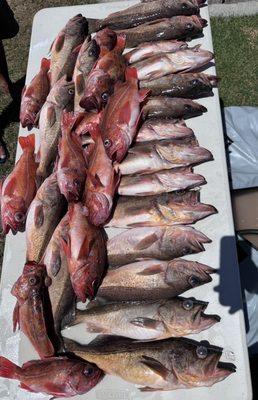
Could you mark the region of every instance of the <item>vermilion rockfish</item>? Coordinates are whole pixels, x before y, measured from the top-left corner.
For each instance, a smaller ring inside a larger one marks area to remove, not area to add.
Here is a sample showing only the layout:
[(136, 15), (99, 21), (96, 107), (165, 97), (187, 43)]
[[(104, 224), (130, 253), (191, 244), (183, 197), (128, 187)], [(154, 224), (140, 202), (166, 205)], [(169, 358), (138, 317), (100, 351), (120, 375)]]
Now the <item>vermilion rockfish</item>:
[(1, 205), (1, 216), (3, 232), (6, 234), (11, 230), (14, 235), (19, 231), (24, 231), (27, 213), (29, 207), (36, 193), (36, 175), (37, 165), (34, 152), (35, 148), (35, 135), (32, 134), (26, 137), (19, 137), (19, 142), (23, 152), (19, 160), (16, 164), (12, 172), (9, 174), (1, 185), (1, 191), (0, 195)]

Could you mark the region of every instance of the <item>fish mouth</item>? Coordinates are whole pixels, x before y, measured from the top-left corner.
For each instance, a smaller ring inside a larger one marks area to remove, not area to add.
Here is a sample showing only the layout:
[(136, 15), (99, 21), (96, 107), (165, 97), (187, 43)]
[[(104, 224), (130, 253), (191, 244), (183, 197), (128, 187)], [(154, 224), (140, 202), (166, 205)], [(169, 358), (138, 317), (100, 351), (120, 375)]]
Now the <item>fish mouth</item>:
[(101, 107), (96, 97), (91, 95), (89, 96), (84, 96), (81, 100), (79, 104), (83, 108), (87, 111), (92, 111), (96, 112), (100, 111)]
[(218, 363), (216, 367), (215, 372), (216, 375), (225, 377), (231, 374), (236, 372), (237, 368), (236, 367), (233, 363), (219, 362)]
[(207, 20), (203, 18), (199, 17), (198, 16), (199, 22), (200, 23), (202, 28), (206, 27), (208, 24)]

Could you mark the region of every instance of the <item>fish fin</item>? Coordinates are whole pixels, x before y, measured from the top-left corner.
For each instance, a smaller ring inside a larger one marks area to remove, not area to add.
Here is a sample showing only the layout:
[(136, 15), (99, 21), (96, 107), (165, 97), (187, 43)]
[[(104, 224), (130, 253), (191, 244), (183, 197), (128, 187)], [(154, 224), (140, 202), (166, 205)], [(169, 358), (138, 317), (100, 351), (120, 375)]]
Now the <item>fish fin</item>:
[(61, 122), (62, 128), (66, 130), (66, 129), (70, 131), (72, 130), (77, 120), (78, 116), (76, 115), (72, 112), (63, 111), (62, 113)]
[(117, 42), (115, 48), (115, 50), (121, 51), (121, 54), (124, 49), (126, 44), (126, 35), (123, 33), (117, 35)]
[(28, 386), (22, 382), (21, 382), (19, 386), (21, 386), (19, 387), (30, 392), (35, 393), (37, 392), (33, 390)]
[(142, 356), (142, 360), (140, 362), (149, 368), (155, 373), (160, 376), (161, 376), (165, 381), (169, 373), (169, 370), (161, 363), (157, 360), (151, 357), (146, 356)]
[(106, 331), (105, 329), (96, 323), (88, 322), (86, 322), (86, 328), (88, 332), (93, 333), (100, 333), (104, 334)]
[(19, 309), (20, 307), (18, 302), (17, 300), (15, 307), (14, 306), (13, 317), (13, 331), (14, 333), (17, 329), (17, 326), (19, 330), (20, 328), (20, 324)]
[(92, 175), (88, 170), (87, 177), (88, 175), (95, 189), (99, 188), (103, 188), (104, 186), (101, 181), (97, 173), (94, 175)]
[(154, 243), (158, 240), (157, 234), (153, 233), (147, 236), (143, 239), (139, 241), (139, 242), (135, 247), (136, 250), (143, 250), (148, 248)]
[(56, 120), (56, 115), (55, 108), (54, 106), (50, 106), (49, 108), (48, 106), (47, 113), (47, 119), (50, 127), (51, 127), (55, 124)]
[(30, 134), (30, 135), (23, 137), (19, 137), (19, 143), (23, 151), (26, 149), (30, 150), (34, 152), (35, 148), (35, 134)]
[(64, 44), (65, 38), (65, 34), (63, 33), (61, 33), (56, 39), (52, 45), (50, 49), (51, 52), (53, 46), (54, 47), (55, 45), (55, 50), (56, 52), (60, 52), (62, 49)]
[(61, 245), (67, 258), (70, 258), (71, 256), (71, 242), (70, 235), (68, 235), (66, 241), (62, 236), (61, 239)]
[(126, 82), (127, 81), (134, 79), (138, 79), (137, 70), (136, 68), (132, 67), (127, 67), (125, 73)]
[(150, 392), (157, 391), (161, 391), (164, 389), (160, 388), (155, 388), (147, 387), (148, 386), (140, 388), (138, 389), (142, 392)]
[(89, 241), (88, 242), (88, 237), (86, 234), (85, 237), (78, 254), (78, 259), (82, 257), (86, 254), (88, 255), (90, 252), (92, 247), (95, 242), (95, 239), (93, 238)]
[(82, 46), (82, 44), (80, 44), (76, 46), (72, 51), (72, 53), (77, 54), (79, 53)]
[(153, 266), (146, 268), (140, 272), (137, 273), (137, 275), (147, 276), (151, 275), (155, 275), (164, 272), (164, 268), (159, 264), (155, 265), (151, 265)]
[(139, 97), (139, 101), (142, 102), (144, 101), (151, 92), (151, 90), (147, 89), (140, 89), (138, 93)]
[(50, 68), (51, 60), (46, 58), (42, 58), (41, 63), (41, 69), (44, 70), (48, 71)]
[(40, 228), (43, 225), (44, 221), (44, 211), (43, 206), (44, 205), (40, 204), (35, 207), (34, 220), (35, 226), (36, 228)]
[(13, 194), (17, 181), (16, 177), (14, 175), (7, 183), (5, 187), (5, 194)]
[(75, 82), (75, 86), (78, 94), (81, 95), (84, 93), (85, 86), (83, 74), (78, 74), (76, 77)]
[[(138, 327), (146, 328), (154, 330), (163, 331), (164, 331), (164, 324), (160, 321), (150, 318), (143, 317), (139, 317), (130, 321), (130, 323)], [(161, 328), (163, 329), (160, 329)]]
[(16, 364), (6, 358), (1, 356), (0, 359), (0, 376), (3, 377), (13, 379), (15, 379), (16, 376), (18, 371), (21, 370)]

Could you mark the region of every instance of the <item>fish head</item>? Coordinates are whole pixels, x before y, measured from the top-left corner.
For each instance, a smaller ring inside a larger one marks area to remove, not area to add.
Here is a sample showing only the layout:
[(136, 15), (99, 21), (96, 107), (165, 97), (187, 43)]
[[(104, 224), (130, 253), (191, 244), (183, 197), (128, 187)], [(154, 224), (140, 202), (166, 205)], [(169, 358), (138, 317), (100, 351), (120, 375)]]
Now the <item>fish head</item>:
[(194, 386), (210, 386), (224, 379), (237, 369), (233, 364), (223, 363), (219, 361), (222, 354), (222, 349), (202, 342), (198, 343), (191, 340), (186, 340), (180, 344), (176, 350), (171, 353), (170, 355), (174, 370), (179, 382), (181, 382), (185, 385)]
[(196, 15), (188, 16), (183, 16), (180, 16), (180, 18), (182, 25), (184, 28), (185, 35), (187, 36), (188, 32), (190, 36), (201, 33), (203, 29), (207, 24), (207, 21), (204, 19)]
[(27, 127), (29, 131), (30, 130), (36, 125), (38, 117), (39, 107), (37, 103), (35, 102), (26, 102), (26, 101), (21, 103), (20, 114), (20, 121), (23, 128)]
[[(185, 0), (178, 2), (178, 11), (181, 11), (182, 15), (192, 15), (197, 13), (199, 9), (198, 4), (191, 0)], [(175, 4), (171, 2), (167, 2), (166, 4), (166, 8), (174, 10), (175, 6)]]
[(193, 95), (197, 93), (198, 95), (199, 96), (203, 94), (203, 95), (210, 94), (212, 91), (212, 84), (208, 78), (205, 74), (196, 74), (198, 75), (194, 76), (190, 79), (189, 79), (187, 83), (189, 88), (189, 92)]
[[(79, 136), (85, 135), (89, 135), (95, 126), (99, 124), (101, 116), (102, 116), (102, 112), (98, 113), (85, 113), (85, 115), (78, 125), (75, 130), (75, 133)], [(92, 143), (93, 141), (91, 140), (90, 142)]]
[(9, 196), (4, 196), (1, 200), (1, 216), (3, 232), (6, 234), (11, 230), (14, 235), (18, 232), (23, 232), (25, 229), (25, 224), (26, 220), (27, 210), (24, 199), (21, 197), (14, 197), (10, 198)]
[(97, 290), (101, 282), (101, 278), (97, 272), (96, 267), (94, 271), (89, 265), (87, 261), (81, 260), (70, 260), (71, 269), (75, 271), (71, 276), (71, 280), (74, 291), (78, 299), (84, 303), (88, 299), (92, 300), (96, 296)]
[(88, 217), (91, 223), (95, 226), (100, 226), (104, 224), (107, 220), (110, 214), (112, 204), (104, 193), (94, 192), (88, 191), (87, 196), (87, 205), (89, 209), (89, 217)]
[(66, 25), (64, 29), (64, 31), (67, 35), (72, 36), (79, 36), (84, 35), (86, 36), (88, 32), (88, 23), (86, 18), (81, 15), (83, 14), (78, 14), (70, 19)]
[(193, 262), (181, 259), (177, 259), (172, 261), (168, 263), (167, 269), (165, 275), (165, 281), (167, 285), (174, 286), (178, 286), (183, 285), (184, 290), (186, 290), (200, 286), (204, 284), (212, 281), (211, 275), (217, 271), (215, 269), (203, 264), (197, 262)]
[(20, 304), (27, 300), (31, 293), (41, 295), (43, 289), (51, 285), (51, 279), (47, 275), (46, 268), (44, 264), (39, 264), (35, 262), (27, 262), (24, 267), (22, 275), (18, 279), (13, 286), (11, 292), (17, 299)]
[(110, 159), (114, 162), (121, 162), (124, 158), (130, 146), (131, 142), (130, 138), (127, 136), (126, 132), (125, 132), (121, 134), (121, 129), (115, 129), (111, 132), (111, 136), (108, 130), (102, 130), (102, 137), (104, 146), (107, 154)]
[(75, 90), (74, 82), (72, 81), (67, 80), (66, 76), (64, 76), (58, 80), (51, 90), (49, 97), (49, 100), (55, 102), (56, 105), (62, 109), (66, 109), (70, 107), (73, 103), (74, 98)]
[(113, 82), (108, 73), (106, 73), (101, 70), (93, 70), (86, 81), (84, 94), (80, 102), (80, 106), (87, 111), (93, 111), (97, 112), (101, 110), (106, 104), (109, 98), (113, 91)]
[(61, 192), (65, 197), (68, 203), (73, 202), (78, 202), (80, 199), (82, 195), (84, 185), (85, 177), (79, 175), (77, 171), (75, 169), (69, 168), (61, 168), (57, 173), (58, 184)]
[(103, 371), (99, 369), (96, 365), (86, 362), (79, 362), (77, 361), (71, 369), (67, 378), (67, 382), (72, 389), (74, 389), (75, 394), (83, 394), (87, 392), (97, 384), (104, 376)]
[(80, 69), (84, 70), (83, 69), (83, 65), (88, 65), (89, 61), (89, 60), (93, 60), (93, 63), (99, 56), (100, 52), (100, 48), (95, 39), (92, 39), (86, 44), (85, 49), (80, 58)]
[(180, 103), (181, 102), (183, 106), (184, 112), (185, 117), (188, 117), (202, 115), (202, 113), (207, 112), (207, 108), (200, 104), (189, 99), (180, 99)]
[(107, 27), (101, 30), (96, 33), (95, 37), (94, 37), (101, 49), (101, 50), (103, 54), (103, 50), (105, 51), (109, 51), (113, 49), (116, 45), (117, 41), (117, 35), (114, 31)]

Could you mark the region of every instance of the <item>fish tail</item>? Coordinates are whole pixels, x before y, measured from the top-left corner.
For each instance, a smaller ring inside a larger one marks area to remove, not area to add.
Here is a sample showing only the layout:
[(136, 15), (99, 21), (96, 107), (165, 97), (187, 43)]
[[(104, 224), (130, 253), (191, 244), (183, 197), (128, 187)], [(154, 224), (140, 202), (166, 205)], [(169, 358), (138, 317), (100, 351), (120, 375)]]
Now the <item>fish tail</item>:
[(23, 137), (19, 137), (19, 143), (23, 151), (26, 150), (26, 149), (34, 152), (35, 148), (35, 134), (30, 134), (30, 135)]
[(16, 379), (18, 374), (17, 374), (21, 368), (19, 367), (11, 361), (7, 359), (4, 357), (0, 357), (0, 376), (6, 378), (12, 379)]
[(88, 18), (87, 17), (88, 26), (88, 30), (89, 34), (97, 31), (98, 29), (99, 20), (98, 19)]
[(41, 63), (41, 70), (45, 70), (46, 72), (49, 71), (50, 67), (50, 64), (51, 60), (46, 58), (42, 58)]

